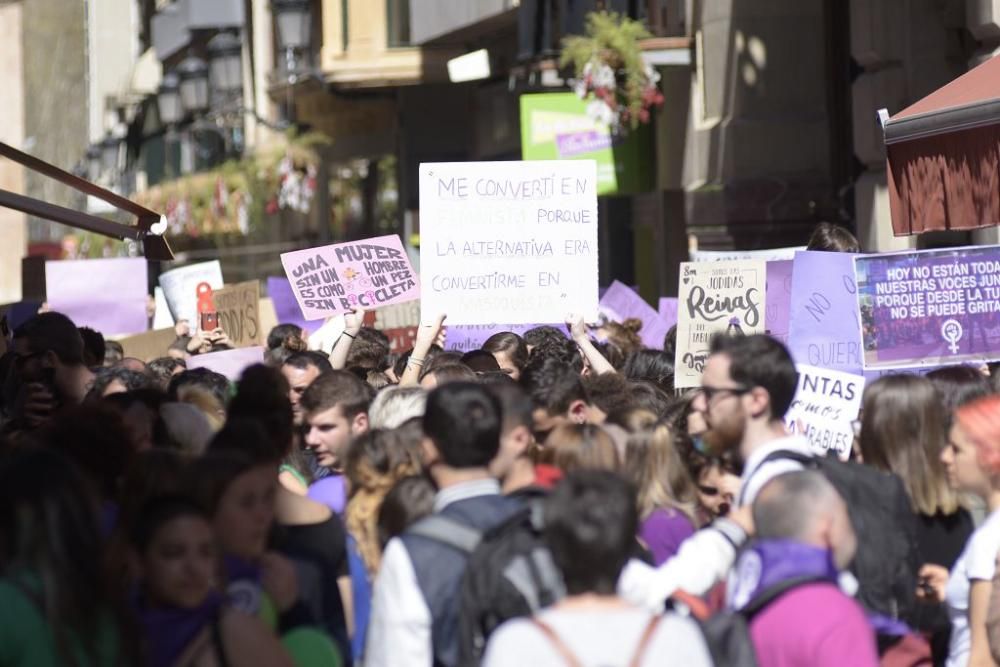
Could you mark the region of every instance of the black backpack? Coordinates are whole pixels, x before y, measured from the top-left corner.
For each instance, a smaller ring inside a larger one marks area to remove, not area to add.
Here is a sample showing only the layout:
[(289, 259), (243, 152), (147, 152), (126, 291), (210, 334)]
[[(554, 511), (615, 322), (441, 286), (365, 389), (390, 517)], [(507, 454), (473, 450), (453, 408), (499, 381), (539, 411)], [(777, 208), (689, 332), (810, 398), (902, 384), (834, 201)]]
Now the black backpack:
[(846, 503), (858, 543), (857, 553), (850, 569), (859, 582), (858, 600), (870, 611), (911, 624), (916, 612), (915, 597), (918, 570), (920, 566), (916, 538), (916, 519), (902, 480), (894, 474), (883, 472), (862, 464), (841, 461), (834, 457), (814, 457), (790, 450), (778, 450), (766, 456), (760, 465), (772, 461), (785, 459), (797, 461), (806, 468), (820, 471), (836, 489)]
[(542, 537), (543, 525), (542, 496), (536, 496), (512, 516), (483, 535), (480, 543), (470, 555), (461, 587), (458, 636), (459, 650), (458, 666), (471, 667), (480, 665), (489, 635), (502, 623), (513, 618), (531, 616), (566, 595), (561, 576)]

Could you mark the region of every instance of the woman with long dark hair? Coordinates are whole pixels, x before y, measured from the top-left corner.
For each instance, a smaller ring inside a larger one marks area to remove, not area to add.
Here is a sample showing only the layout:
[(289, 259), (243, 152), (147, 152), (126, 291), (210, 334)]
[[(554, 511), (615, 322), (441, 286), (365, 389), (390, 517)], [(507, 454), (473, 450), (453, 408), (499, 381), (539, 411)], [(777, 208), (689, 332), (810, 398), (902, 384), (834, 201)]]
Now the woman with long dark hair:
[(126, 640), (131, 636), (123, 628), (121, 608), (105, 575), (102, 540), (98, 519), (98, 504), (87, 481), (66, 458), (44, 447), (34, 446), (15, 452), (0, 465), (0, 665), (74, 665), (78, 667), (133, 665), (138, 663)]

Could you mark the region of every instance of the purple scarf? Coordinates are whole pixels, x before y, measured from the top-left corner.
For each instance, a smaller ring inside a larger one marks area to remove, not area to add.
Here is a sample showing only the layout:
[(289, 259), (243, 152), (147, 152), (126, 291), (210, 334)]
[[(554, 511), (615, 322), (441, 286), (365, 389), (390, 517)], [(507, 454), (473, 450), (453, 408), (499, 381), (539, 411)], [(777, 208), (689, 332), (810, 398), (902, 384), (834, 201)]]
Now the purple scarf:
[(789, 540), (760, 540), (753, 543), (741, 553), (733, 569), (729, 587), (728, 606), (734, 610), (742, 609), (763, 592), (785, 581), (806, 577), (837, 584), (839, 574), (829, 550)]
[(252, 616), (257, 616), (260, 609), (262, 592), (261, 573), (258, 565), (231, 555), (225, 555), (223, 559), (227, 582), (225, 594), (227, 606), (243, 612)]
[(202, 630), (217, 620), (221, 606), (222, 597), (213, 591), (202, 604), (192, 609), (171, 607), (153, 608), (147, 606), (139, 593), (133, 595), (133, 605), (143, 630), (150, 667), (169, 667), (175, 663), (183, 652)]

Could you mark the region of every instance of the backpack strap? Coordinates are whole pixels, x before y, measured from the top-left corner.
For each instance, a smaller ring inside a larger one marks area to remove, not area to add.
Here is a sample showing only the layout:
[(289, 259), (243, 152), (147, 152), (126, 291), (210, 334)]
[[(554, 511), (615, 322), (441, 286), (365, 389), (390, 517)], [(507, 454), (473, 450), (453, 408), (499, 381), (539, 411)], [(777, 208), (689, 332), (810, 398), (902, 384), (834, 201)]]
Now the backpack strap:
[(583, 666), (551, 626), (546, 623), (535, 616), (531, 616), (529, 620), (549, 641), (565, 662), (568, 667), (581, 667)]
[(433, 514), (418, 521), (407, 529), (407, 533), (433, 540), (451, 547), (470, 555), (479, 544), (482, 538), (482, 533), (478, 530), (456, 520), (439, 514)]
[(770, 462), (781, 460), (789, 460), (797, 462), (806, 468), (810, 468), (815, 467), (815, 457), (796, 451), (785, 449), (781, 449), (770, 453), (756, 466), (750, 474), (746, 476), (747, 484), (744, 484), (740, 491), (739, 498), (739, 506), (745, 505), (746, 492), (750, 481), (764, 465)]
[(836, 582), (831, 582), (828, 578), (811, 575), (803, 575), (782, 581), (764, 590), (749, 601), (743, 608), (739, 609), (738, 613), (749, 619), (761, 611), (768, 605), (789, 591), (800, 586), (811, 583), (829, 583), (836, 586)]
[(655, 614), (646, 626), (640, 638), (632, 659), (629, 663), (630, 667), (640, 667), (645, 653), (660, 623), (663, 618), (663, 614)]

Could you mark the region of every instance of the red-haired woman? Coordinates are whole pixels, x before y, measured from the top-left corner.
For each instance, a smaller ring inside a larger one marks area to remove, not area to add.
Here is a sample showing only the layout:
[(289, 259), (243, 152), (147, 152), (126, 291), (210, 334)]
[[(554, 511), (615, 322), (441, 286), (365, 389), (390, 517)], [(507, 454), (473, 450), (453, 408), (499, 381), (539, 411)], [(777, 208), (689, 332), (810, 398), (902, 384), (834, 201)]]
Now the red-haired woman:
[(953, 627), (946, 667), (977, 667), (981, 665), (995, 665), (991, 655), (987, 636), (986, 619), (997, 555), (1000, 550), (1000, 397), (995, 395), (977, 400), (958, 409), (949, 434), (948, 443), (942, 455), (950, 483), (959, 491), (975, 494), (984, 500), (990, 513), (987, 519), (970, 537), (961, 555), (949, 573), (939, 566), (926, 566), (922, 569), (918, 596), (945, 601)]

